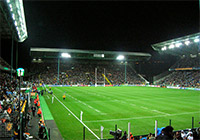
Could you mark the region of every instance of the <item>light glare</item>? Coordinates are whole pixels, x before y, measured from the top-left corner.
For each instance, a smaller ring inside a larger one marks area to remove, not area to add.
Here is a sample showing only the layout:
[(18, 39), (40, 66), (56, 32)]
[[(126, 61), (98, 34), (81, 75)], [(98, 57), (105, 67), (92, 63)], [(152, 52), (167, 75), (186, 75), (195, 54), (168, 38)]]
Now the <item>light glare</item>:
[(173, 49), (175, 47), (172, 43), (169, 47), (169, 49)]
[(179, 47), (183, 44), (179, 42), (179, 43), (174, 44), (176, 45), (174, 46)]
[(71, 58), (71, 55), (67, 53), (62, 53), (61, 56), (67, 58)]
[(185, 44), (188, 46), (190, 43), (190, 41), (188, 40), (184, 42), (186, 43)]
[(167, 47), (165, 45), (161, 50), (163, 51), (167, 49)]
[(199, 42), (199, 38), (197, 38), (193, 41), (196, 43)]
[(123, 55), (119, 55), (117, 58), (117, 60), (123, 60), (124, 58), (124, 56)]

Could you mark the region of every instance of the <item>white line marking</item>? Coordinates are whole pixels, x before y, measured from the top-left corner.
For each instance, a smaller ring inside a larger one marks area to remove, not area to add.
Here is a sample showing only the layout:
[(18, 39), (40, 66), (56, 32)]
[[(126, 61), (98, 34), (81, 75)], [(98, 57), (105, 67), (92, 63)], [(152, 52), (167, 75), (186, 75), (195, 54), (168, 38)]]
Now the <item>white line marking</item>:
[(83, 102), (80, 102), (85, 105), (87, 105)]
[(96, 109), (95, 110), (95, 111), (100, 113), (100, 111)]
[(150, 111), (156, 112), (161, 114), (170, 115), (170, 114), (156, 110), (152, 110)]
[(50, 99), (50, 98), (47, 94), (48, 99)]
[(146, 107), (141, 106), (141, 108), (145, 109), (149, 109)]
[(188, 112), (176, 114), (163, 115), (149, 116), (140, 117), (126, 118), (115, 119), (105, 120), (98, 120), (88, 121), (84, 121), (85, 123), (98, 122), (104, 122), (117, 121), (132, 120), (141, 119), (145, 119), (159, 117), (174, 116), (183, 115), (187, 114), (200, 113), (200, 111), (196, 111), (198, 112)]
[(86, 124), (82, 122), (75, 114), (62, 103), (54, 94), (53, 96), (67, 109), (77, 120), (91, 132), (97, 139), (101, 139), (87, 126), (88, 125), (84, 125)]

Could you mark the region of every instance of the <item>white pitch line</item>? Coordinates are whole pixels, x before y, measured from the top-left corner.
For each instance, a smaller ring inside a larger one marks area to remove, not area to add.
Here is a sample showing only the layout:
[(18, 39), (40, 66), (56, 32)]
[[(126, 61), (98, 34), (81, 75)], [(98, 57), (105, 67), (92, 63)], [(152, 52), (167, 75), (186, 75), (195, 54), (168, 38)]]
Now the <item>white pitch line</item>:
[(48, 99), (50, 99), (50, 98), (47, 94)]
[(140, 117), (126, 118), (116, 119), (102, 120), (98, 120), (88, 121), (84, 121), (85, 123), (100, 122), (108, 122), (117, 121), (132, 120), (141, 119), (145, 119), (159, 117), (174, 116), (183, 115), (187, 114), (200, 113), (200, 111), (196, 111), (198, 112), (188, 112), (176, 114), (163, 115), (149, 116)]
[(170, 114), (156, 110), (152, 110), (150, 111), (156, 112), (161, 114), (170, 115)]
[(92, 107), (88, 105), (89, 108), (93, 108)]
[(81, 101), (82, 104), (87, 105), (86, 103), (82, 102)]
[(146, 107), (141, 106), (141, 108), (145, 109), (149, 109)]
[(54, 94), (53, 96), (67, 109), (77, 120), (91, 132), (97, 139), (101, 139), (87, 126), (88, 125), (84, 125), (86, 124), (82, 122), (75, 114), (62, 103)]
[(100, 111), (96, 109), (95, 110), (95, 111), (100, 113)]
[(136, 106), (135, 104), (131, 104), (129, 105)]

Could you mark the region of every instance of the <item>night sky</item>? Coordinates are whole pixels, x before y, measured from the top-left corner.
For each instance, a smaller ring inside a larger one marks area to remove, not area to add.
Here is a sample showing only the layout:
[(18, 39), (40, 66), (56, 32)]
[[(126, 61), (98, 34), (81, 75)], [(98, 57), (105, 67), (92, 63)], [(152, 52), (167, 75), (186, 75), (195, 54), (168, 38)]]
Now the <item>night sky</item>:
[[(19, 43), (19, 66), (24, 67), (30, 66), (31, 61), (29, 54), (30, 47), (37, 47), (60, 48), (73, 49), (96, 50), (124, 51), (137, 52), (147, 52), (152, 54), (154, 58), (161, 58), (151, 47), (152, 44), (187, 35), (199, 32), (199, 3), (194, 1), (177, 2), (171, 1), (158, 1), (160, 2), (152, 1), (148, 2), (140, 1), (82, 1), (36, 1), (24, 0), (24, 8), (28, 34), (28, 39), (21, 43)], [(4, 52), (10, 52), (9, 47), (11, 48), (11, 41), (6, 45), (4, 45), (6, 41), (2, 40), (2, 46), (7, 46), (2, 48), (2, 57), (10, 64), (10, 53), (3, 53)]]
[(146, 52), (152, 52), (151, 44), (152, 44), (183, 36), (190, 34), (199, 32), (199, 8), (198, 2), (152, 2), (141, 2), (137, 1), (115, 2), (111, 1), (97, 2), (98, 1), (88, 2), (84, 1), (80, 2), (60, 1), (61, 2), (53, 1), (25, 1), (24, 4), (26, 20), (29, 38), (24, 42), (28, 47), (35, 46), (58, 48), (77, 49), (102, 50), (131, 51)]

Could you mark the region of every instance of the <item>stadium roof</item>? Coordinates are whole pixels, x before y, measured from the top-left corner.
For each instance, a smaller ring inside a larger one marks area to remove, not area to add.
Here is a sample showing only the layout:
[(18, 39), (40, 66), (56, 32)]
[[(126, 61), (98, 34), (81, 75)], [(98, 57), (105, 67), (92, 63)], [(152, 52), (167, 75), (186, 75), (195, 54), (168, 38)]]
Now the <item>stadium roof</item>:
[(152, 48), (157, 51), (161, 53), (171, 54), (174, 55), (178, 56), (189, 55), (198, 55), (200, 51), (200, 33), (197, 33), (189, 35), (174, 39), (170, 40), (155, 44), (152, 45)]
[(4, 1), (0, 1), (0, 23), (1, 37), (7, 39), (12, 38), (12, 36), (13, 34), (16, 41), (22, 42), (28, 37), (27, 32), (25, 18), (24, 14), (23, 1), (21, 0), (2, 0)]
[(120, 55), (124, 55), (126, 61), (141, 61), (150, 59), (151, 55), (152, 54), (146, 53), (132, 52), (128, 52), (110, 51), (106, 51), (88, 50), (68, 49), (49, 48), (48, 48), (31, 48), (30, 51), (31, 55), (34, 60), (36, 59), (51, 58), (57, 58), (62, 55), (60, 54), (63, 53), (69, 53), (71, 56), (71, 58), (78, 59), (85, 59), (102, 60), (116, 60), (117, 56)]
[[(11, 66), (2, 58), (0, 56), (0, 70), (5, 71), (10, 71), (11, 70)], [(15, 71), (14, 69), (13, 71)]]

